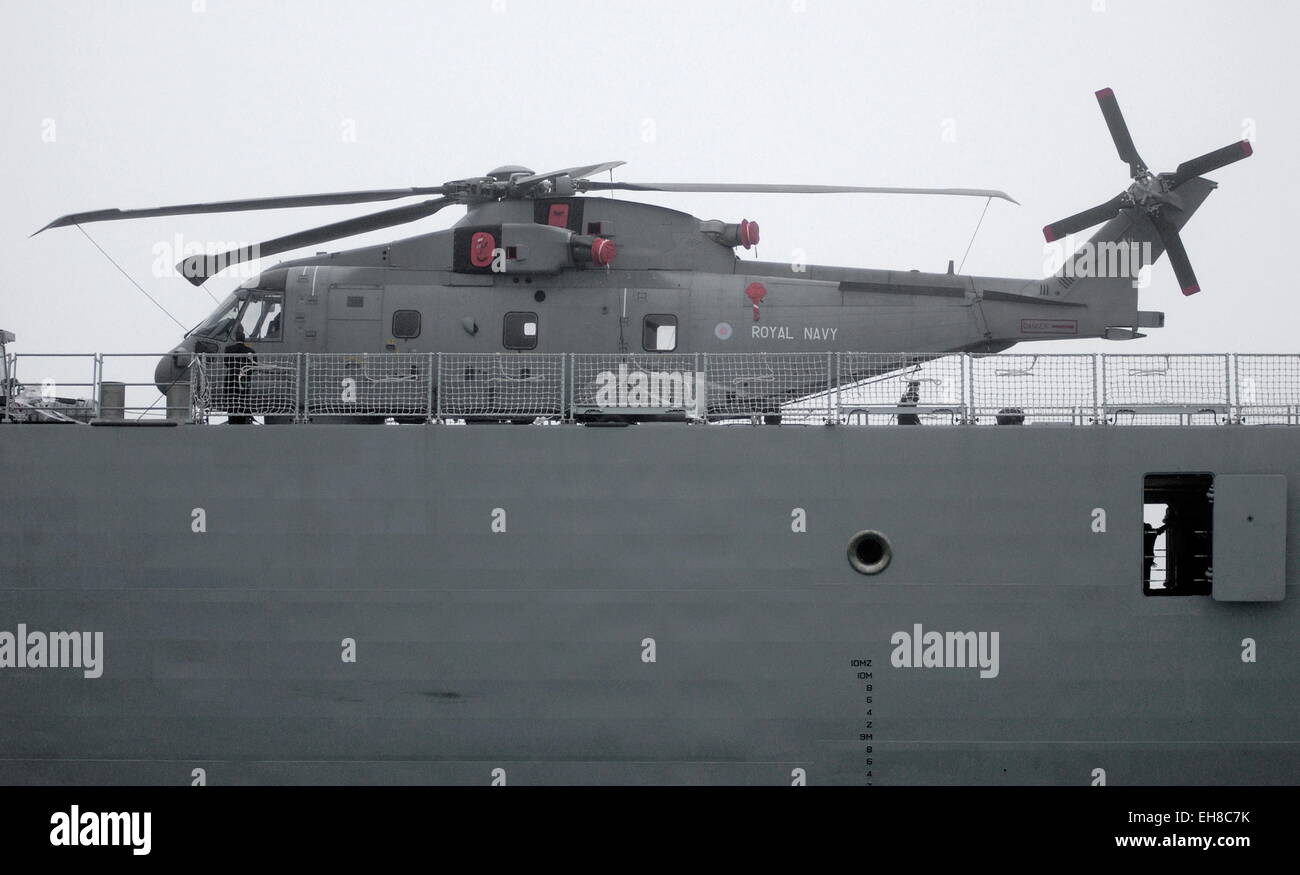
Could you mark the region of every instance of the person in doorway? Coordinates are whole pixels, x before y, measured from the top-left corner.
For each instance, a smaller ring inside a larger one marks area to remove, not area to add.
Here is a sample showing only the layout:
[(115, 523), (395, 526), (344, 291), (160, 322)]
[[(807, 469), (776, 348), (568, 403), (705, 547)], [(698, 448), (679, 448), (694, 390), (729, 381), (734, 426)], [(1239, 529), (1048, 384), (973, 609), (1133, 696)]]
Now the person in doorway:
[(1149, 587), (1151, 583), (1152, 572), (1155, 561), (1155, 547), (1157, 539), (1167, 530), (1167, 522), (1157, 528), (1148, 523), (1144, 522), (1144, 585)]

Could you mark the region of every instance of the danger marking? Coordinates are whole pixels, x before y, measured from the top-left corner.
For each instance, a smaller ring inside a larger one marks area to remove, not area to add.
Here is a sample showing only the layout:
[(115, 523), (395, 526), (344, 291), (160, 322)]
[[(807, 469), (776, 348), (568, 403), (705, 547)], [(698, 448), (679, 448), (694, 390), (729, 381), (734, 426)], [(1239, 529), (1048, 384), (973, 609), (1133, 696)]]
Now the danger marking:
[(1037, 334), (1070, 335), (1077, 334), (1077, 320), (1021, 319), (1021, 334)]

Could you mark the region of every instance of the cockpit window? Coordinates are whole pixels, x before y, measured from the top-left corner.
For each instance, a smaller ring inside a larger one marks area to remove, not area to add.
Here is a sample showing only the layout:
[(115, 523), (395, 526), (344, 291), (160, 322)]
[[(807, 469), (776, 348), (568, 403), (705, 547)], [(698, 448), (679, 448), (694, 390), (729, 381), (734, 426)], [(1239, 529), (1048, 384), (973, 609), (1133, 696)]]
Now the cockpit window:
[(230, 337), (236, 324), (242, 325), (247, 341), (280, 341), (283, 335), (283, 292), (240, 289), (226, 298), (203, 324), (191, 333), (223, 342)]
[(277, 292), (270, 293), (256, 291), (249, 293), (247, 302), (238, 321), (243, 326), (247, 341), (279, 341), (282, 336), (283, 295)]
[(223, 340), (229, 335), (238, 314), (242, 302), (237, 293), (232, 293), (222, 302), (208, 319), (191, 333), (199, 336), (219, 340)]

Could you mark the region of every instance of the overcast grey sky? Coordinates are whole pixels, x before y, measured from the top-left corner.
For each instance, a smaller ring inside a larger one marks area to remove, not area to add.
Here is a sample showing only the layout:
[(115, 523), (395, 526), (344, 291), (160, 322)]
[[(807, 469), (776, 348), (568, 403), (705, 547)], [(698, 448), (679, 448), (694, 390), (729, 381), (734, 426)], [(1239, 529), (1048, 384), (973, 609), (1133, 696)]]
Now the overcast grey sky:
[[(1143, 157), (1158, 171), (1248, 135), (1256, 141), (1255, 157), (1211, 174), (1221, 185), (1183, 234), (1205, 292), (1184, 300), (1164, 259), (1141, 306), (1168, 312), (1168, 327), (1139, 342), (1038, 345), (1041, 351), (1294, 351), (1300, 304), (1290, 276), (1298, 182), (1296, 4), (1164, 0), (980, 0), (976, 2), (842, 2), (799, 0), (608, 2), (323, 0), (56, 0), (7, 4), (3, 138), (9, 206), (0, 216), (4, 279), (0, 326), (16, 332), (23, 352), (162, 351), (183, 333), (119, 274), (74, 227), (27, 236), (59, 214), (92, 209), (438, 183), (514, 162), (539, 170), (614, 159), (628, 161), (615, 178), (633, 181), (785, 182), (1002, 188), (1023, 204), (993, 203), (965, 266), (966, 273), (1040, 277), (1045, 270), (1042, 225), (1112, 197), (1128, 184), (1092, 93), (1114, 87)], [(813, 263), (943, 271), (948, 258), (961, 259), (984, 201), (893, 196), (656, 195), (645, 198), (710, 218), (760, 220), (764, 260), (787, 260), (800, 247)], [(256, 241), (368, 212), (364, 206), (97, 223), (86, 230), (188, 328), (214, 308), (211, 298), (179, 278), (154, 277), (155, 245), (175, 241)], [(463, 213), (455, 208), (407, 228), (339, 242), (342, 248), (445, 228)], [(220, 276), (208, 285), (220, 297), (239, 281)]]

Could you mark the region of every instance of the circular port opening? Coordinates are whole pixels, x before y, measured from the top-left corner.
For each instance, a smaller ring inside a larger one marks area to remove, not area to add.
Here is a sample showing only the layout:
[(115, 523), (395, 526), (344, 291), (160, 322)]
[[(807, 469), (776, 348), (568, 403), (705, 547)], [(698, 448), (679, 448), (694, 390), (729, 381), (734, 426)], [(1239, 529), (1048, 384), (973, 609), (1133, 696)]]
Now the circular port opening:
[(859, 573), (871, 575), (878, 574), (887, 568), (892, 558), (892, 549), (887, 538), (879, 532), (869, 530), (858, 533), (850, 540), (847, 553), (850, 564)]

